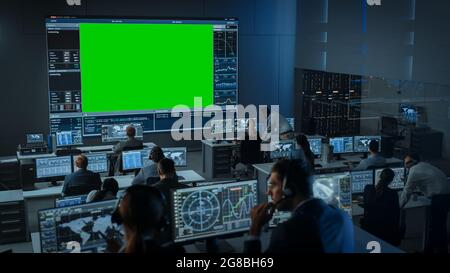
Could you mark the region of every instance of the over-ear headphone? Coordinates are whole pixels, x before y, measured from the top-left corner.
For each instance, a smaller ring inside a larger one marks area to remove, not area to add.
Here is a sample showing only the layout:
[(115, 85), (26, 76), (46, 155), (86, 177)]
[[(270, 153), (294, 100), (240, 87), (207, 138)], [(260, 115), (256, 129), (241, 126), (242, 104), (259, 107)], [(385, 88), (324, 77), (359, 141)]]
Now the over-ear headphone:
[[(148, 194), (148, 198), (155, 198), (152, 203), (153, 207), (155, 203), (161, 203), (161, 208), (154, 207), (154, 210), (161, 210), (161, 215), (158, 215), (158, 213), (151, 213), (144, 215), (138, 215), (139, 210), (130, 210), (130, 218), (134, 221), (138, 222), (140, 217), (155, 217), (150, 221), (156, 224), (156, 228), (162, 231), (168, 227), (170, 223), (168, 216), (168, 204), (166, 198), (162, 192), (158, 189), (154, 187), (145, 185), (135, 185), (126, 189), (124, 194), (118, 201), (115, 209), (111, 217), (111, 221), (119, 225), (123, 224), (123, 220), (120, 214), (119, 209), (122, 201), (128, 194), (134, 195), (140, 192), (145, 192)], [(142, 200), (136, 200), (132, 198), (130, 206), (133, 207), (138, 207), (141, 205), (147, 205), (151, 203), (145, 203), (139, 204), (133, 202), (142, 202)]]
[[(308, 173), (309, 171), (309, 166), (307, 162), (301, 159), (297, 159), (295, 160), (289, 160), (285, 176), (283, 178), (282, 191), (283, 189), (283, 195), (282, 199), (284, 199), (289, 198), (293, 196), (297, 193), (297, 189), (294, 183), (295, 183), (294, 178), (294, 173), (296, 169), (301, 172), (304, 173)], [(308, 178), (309, 180), (309, 176), (304, 176)], [(310, 180), (306, 182), (310, 183)]]

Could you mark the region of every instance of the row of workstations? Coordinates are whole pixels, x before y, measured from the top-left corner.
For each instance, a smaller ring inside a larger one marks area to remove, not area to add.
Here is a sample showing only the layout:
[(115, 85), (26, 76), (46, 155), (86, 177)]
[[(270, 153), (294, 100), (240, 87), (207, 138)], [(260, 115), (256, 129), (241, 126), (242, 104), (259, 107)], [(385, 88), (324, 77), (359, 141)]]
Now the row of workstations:
[[(251, 223), (250, 213), (252, 207), (258, 203), (258, 180), (250, 180), (246, 181), (218, 182), (207, 185), (174, 190), (170, 199), (170, 226), (173, 242), (184, 246), (187, 252), (214, 252), (219, 251), (242, 252), (243, 241)], [(40, 210), (36, 213), (40, 232), (32, 233), (32, 243), (34, 252), (72, 252), (73, 242), (79, 243), (81, 252), (105, 252), (107, 244), (104, 238), (114, 235), (117, 239), (123, 237), (123, 230), (111, 222), (111, 215), (116, 205), (116, 200)], [(402, 252), (360, 229), (355, 226), (355, 250), (359, 253), (365, 253), (369, 251), (366, 247), (368, 243), (375, 240), (379, 242), (383, 252)], [(262, 248), (267, 248), (271, 232), (278, 223), (270, 223), (262, 234)], [(206, 244), (197, 244), (202, 241)], [(208, 246), (204, 250), (202, 246)], [(228, 239), (223, 241), (217, 239)]]
[[(77, 170), (75, 163), (76, 155), (64, 156), (58, 156), (54, 153), (50, 154), (44, 154), (22, 155), (18, 152), (17, 159), (20, 165), (21, 175), (23, 190), (11, 192), (0, 196), (0, 202), (23, 202), (25, 214), (26, 234), (37, 232), (39, 229), (37, 217), (37, 212), (42, 209), (54, 208), (57, 201), (62, 198), (62, 182), (65, 176), (70, 174)], [(110, 161), (113, 154), (113, 146), (109, 145), (82, 147), (76, 148), (83, 152), (88, 159), (88, 169), (101, 175), (102, 179), (113, 177), (118, 181), (119, 189), (125, 189), (131, 185), (134, 177), (134, 173), (144, 166), (149, 165), (149, 152), (154, 143), (144, 143), (144, 149), (140, 150), (125, 151), (121, 153), (122, 163), (122, 169), (133, 174), (109, 176)], [(173, 159), (176, 164), (179, 181), (186, 184), (195, 184), (206, 180), (194, 171), (186, 169), (187, 163), (187, 152), (185, 147), (177, 147), (175, 148), (162, 148), (165, 156)]]

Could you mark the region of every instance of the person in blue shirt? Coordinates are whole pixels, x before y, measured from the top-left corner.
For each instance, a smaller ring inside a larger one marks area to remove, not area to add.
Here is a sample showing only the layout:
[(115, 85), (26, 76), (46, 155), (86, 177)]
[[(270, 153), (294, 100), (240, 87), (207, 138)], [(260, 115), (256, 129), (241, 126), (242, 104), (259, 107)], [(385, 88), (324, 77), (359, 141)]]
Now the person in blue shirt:
[(369, 155), (367, 159), (363, 159), (356, 168), (352, 169), (355, 170), (366, 170), (370, 168), (383, 167), (387, 164), (386, 160), (383, 156), (379, 154), (378, 149), (379, 151), (379, 142), (373, 139), (369, 142), (369, 146), (368, 150), (370, 155)]

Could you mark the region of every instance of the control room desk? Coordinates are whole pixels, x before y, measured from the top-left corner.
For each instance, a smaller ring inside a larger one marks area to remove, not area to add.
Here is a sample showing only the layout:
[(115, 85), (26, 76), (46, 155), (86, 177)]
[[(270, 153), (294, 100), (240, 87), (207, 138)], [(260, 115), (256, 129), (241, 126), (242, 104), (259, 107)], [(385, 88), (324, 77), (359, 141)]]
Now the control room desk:
[[(370, 234), (358, 227), (354, 225), (354, 238), (355, 244), (354, 253), (370, 253), (372, 249), (368, 249), (368, 243), (374, 241), (380, 243), (380, 253), (405, 253), (401, 249), (397, 248), (382, 240)], [(234, 252), (238, 253), (242, 253), (243, 251), (244, 242), (247, 236), (246, 235), (234, 238), (225, 240), (232, 248)], [(32, 245), (34, 253), (41, 253), (40, 241), (40, 237), (38, 232), (36, 232), (31, 234)], [(261, 246), (263, 251), (267, 249), (269, 244), (271, 232), (270, 230), (262, 233), (260, 238), (261, 240)], [(190, 244), (185, 246), (186, 253), (200, 253), (201, 251), (197, 248), (195, 244)]]
[[(36, 190), (22, 192), (25, 203), (25, 209), (27, 220), (27, 234), (39, 231), (37, 214), (39, 210), (50, 208), (54, 207), (56, 198), (61, 197), (62, 185), (52, 187), (48, 187), (48, 183), (36, 183)], [(178, 175), (184, 177), (180, 181), (180, 183), (188, 184), (192, 184), (205, 181), (205, 179), (194, 171), (192, 170), (185, 170), (181, 171), (176, 171)], [(118, 182), (120, 189), (125, 189), (131, 185), (134, 175), (127, 175), (123, 176), (113, 176)]]

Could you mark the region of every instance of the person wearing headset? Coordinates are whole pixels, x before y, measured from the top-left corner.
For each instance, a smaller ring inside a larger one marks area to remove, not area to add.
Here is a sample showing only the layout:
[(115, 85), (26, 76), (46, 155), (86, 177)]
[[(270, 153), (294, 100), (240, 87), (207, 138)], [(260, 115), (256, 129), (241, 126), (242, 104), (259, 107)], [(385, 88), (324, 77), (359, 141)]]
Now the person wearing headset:
[(419, 155), (410, 153), (404, 157), (404, 164), (407, 171), (407, 180), (400, 198), (400, 207), (403, 208), (408, 202), (413, 192), (417, 191), (420, 192), (429, 198), (435, 195), (439, 195), (450, 194), (450, 183), (447, 176), (438, 168), (426, 162), (420, 162), (420, 158)]
[(273, 166), (269, 180), (269, 186), (267, 194), (271, 195), (273, 202), (261, 204), (253, 208), (251, 215), (252, 221), (249, 233), (249, 237), (244, 244), (244, 251), (248, 253), (261, 253), (261, 243), (259, 238), (262, 228), (272, 217), (275, 208), (281, 211), (291, 211), (293, 216), (273, 229), (267, 253), (302, 252), (331, 253), (350, 253), (354, 251), (354, 242), (353, 225), (349, 216), (339, 209), (327, 204), (322, 200), (313, 197), (312, 188), (312, 177), (309, 165), (305, 160), (284, 160), (279, 161)]
[(184, 248), (175, 246), (170, 243), (162, 244), (160, 241), (160, 236), (169, 225), (169, 221), (167, 217), (167, 203), (163, 194), (157, 189), (153, 187), (145, 185), (133, 185), (127, 189), (124, 196), (120, 199), (116, 208), (111, 217), (111, 222), (124, 226), (124, 244), (119, 250), (117, 242), (108, 242), (109, 248), (112, 252), (137, 253), (153, 253), (157, 252), (168, 253), (184, 253)]

